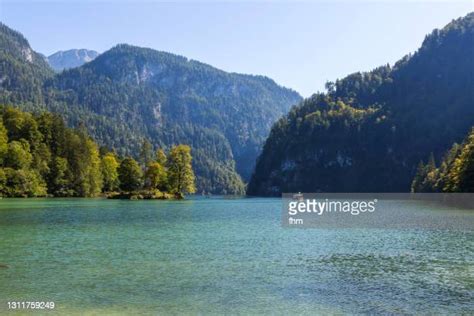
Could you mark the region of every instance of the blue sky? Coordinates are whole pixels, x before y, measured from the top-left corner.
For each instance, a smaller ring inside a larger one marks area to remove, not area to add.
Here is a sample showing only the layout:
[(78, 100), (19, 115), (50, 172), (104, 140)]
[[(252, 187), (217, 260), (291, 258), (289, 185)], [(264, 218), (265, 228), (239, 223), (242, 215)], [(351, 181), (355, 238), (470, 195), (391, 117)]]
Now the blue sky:
[(35, 50), (47, 55), (59, 50), (74, 48), (87, 48), (102, 52), (119, 43), (127, 43), (175, 53), (210, 64), (226, 71), (265, 75), (270, 77), (280, 84), (294, 89), (304, 96), (323, 90), (325, 81), (340, 78), (352, 72), (372, 69), (382, 64), (393, 63), (406, 54), (414, 51), (420, 46), (424, 36), (435, 28), (441, 28), (452, 20), (474, 10), (473, 1), (455, 2), (420, 2), (404, 1), (354, 2), (340, 1), (332, 2), (246, 1), (208, 2), (104, 1), (99, 2), (89, 1), (76, 2), (56, 1), (49, 2), (16, 0), (0, 0), (0, 20), (9, 26), (23, 33)]

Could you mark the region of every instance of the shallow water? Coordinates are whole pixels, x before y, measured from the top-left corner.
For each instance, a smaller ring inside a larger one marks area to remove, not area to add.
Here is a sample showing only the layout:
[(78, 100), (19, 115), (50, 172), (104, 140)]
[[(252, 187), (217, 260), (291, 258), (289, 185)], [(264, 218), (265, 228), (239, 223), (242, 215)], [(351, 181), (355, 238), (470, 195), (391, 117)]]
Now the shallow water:
[(126, 201), (95, 199), (54, 199), (0, 200), (0, 262), (10, 267), (0, 269), (0, 312), (7, 312), (7, 301), (54, 301), (58, 314), (223, 314), (361, 314), (474, 314), (474, 212), (448, 209), (427, 209), (422, 206), (410, 210), (411, 214), (427, 214), (450, 222), (449, 229), (383, 229), (379, 228), (335, 229), (291, 229), (281, 227), (281, 199), (222, 199), (216, 198), (179, 201)]

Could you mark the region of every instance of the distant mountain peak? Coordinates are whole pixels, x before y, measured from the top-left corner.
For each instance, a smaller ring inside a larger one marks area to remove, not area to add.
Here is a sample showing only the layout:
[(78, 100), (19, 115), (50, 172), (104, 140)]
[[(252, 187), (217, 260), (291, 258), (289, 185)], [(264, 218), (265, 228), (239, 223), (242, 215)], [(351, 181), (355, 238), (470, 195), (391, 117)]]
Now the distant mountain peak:
[(71, 49), (64, 51), (59, 51), (47, 57), (47, 61), (54, 70), (59, 72), (65, 69), (73, 68), (81, 66), (86, 63), (91, 61), (97, 57), (99, 53), (93, 50), (83, 49)]

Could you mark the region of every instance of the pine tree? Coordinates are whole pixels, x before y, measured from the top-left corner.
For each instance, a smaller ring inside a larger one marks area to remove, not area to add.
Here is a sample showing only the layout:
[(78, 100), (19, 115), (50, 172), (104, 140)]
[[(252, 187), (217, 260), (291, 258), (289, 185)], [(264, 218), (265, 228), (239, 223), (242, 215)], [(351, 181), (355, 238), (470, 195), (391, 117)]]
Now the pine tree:
[(464, 144), (460, 154), (456, 160), (453, 168), (449, 175), (451, 186), (452, 191), (459, 192), (474, 192), (474, 129), (472, 129)]
[(421, 160), (418, 165), (416, 174), (412, 182), (411, 187), (411, 192), (415, 193), (416, 192), (420, 192), (422, 189), (422, 185), (425, 179), (427, 172), (426, 173), (426, 168), (423, 162)]
[(140, 160), (139, 160), (142, 167), (145, 168), (153, 159), (153, 151), (151, 143), (146, 139), (144, 139), (142, 144), (140, 152), (140, 157), (139, 155)]

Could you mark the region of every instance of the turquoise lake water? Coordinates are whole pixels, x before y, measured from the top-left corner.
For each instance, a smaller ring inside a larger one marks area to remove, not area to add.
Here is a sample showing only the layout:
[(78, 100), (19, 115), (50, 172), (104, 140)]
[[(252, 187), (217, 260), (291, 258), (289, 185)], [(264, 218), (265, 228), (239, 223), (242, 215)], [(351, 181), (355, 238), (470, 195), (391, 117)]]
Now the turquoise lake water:
[(279, 315), (298, 314), (474, 314), (474, 211), (409, 206), (411, 215), (451, 224), (447, 228), (405, 229), (382, 228), (310, 229), (283, 228), (281, 224), (281, 199), (231, 199), (215, 198), (178, 201), (126, 201), (95, 199), (13, 199), (0, 201), (0, 262), (9, 268), (0, 268), (0, 313), (7, 312), (7, 301), (55, 301), (55, 312), (62, 315), (81, 314), (273, 314)]

